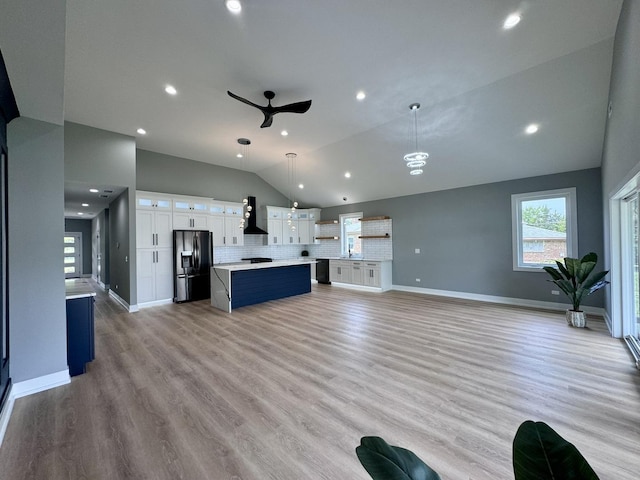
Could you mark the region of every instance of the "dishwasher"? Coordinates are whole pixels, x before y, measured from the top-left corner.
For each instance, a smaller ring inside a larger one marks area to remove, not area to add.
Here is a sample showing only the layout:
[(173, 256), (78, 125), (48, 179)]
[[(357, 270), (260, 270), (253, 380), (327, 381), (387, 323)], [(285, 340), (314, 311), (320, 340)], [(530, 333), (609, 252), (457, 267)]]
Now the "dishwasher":
[(331, 284), (329, 277), (329, 259), (316, 259), (317, 262), (316, 267), (316, 279), (318, 283), (325, 284)]

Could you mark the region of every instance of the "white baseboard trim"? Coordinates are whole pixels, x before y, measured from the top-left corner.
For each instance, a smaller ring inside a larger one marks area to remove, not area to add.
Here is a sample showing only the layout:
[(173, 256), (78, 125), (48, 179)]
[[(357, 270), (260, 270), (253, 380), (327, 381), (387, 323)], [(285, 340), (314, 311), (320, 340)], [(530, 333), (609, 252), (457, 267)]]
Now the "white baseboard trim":
[(603, 309), (603, 316), (607, 327), (611, 335), (613, 336), (612, 322), (607, 311)]
[(354, 284), (348, 283), (344, 283), (332, 281), (330, 285), (334, 286), (362, 291), (379, 292), (385, 291), (379, 287), (374, 287)]
[[(544, 309), (558, 311), (565, 311), (572, 306), (567, 304), (534, 300), (517, 298), (488, 295), (463, 292), (432, 289), (398, 285), (393, 285), (392, 289), (395, 290), (422, 294), (446, 297), (492, 303)], [(600, 307), (583, 306), (582, 308), (586, 313), (600, 316), (604, 316), (605, 310)]]
[(11, 394), (12, 398), (19, 398), (70, 383), (70, 377), (68, 368), (65, 370), (24, 381), (13, 384)]
[(138, 305), (134, 305), (132, 306), (130, 305), (123, 299), (112, 290), (109, 290), (109, 296), (111, 297), (117, 302), (121, 305), (129, 312), (136, 312), (139, 310)]
[(153, 301), (149, 302), (141, 303), (137, 305), (138, 309), (148, 308), (150, 307), (162, 305), (171, 304), (173, 303), (173, 299), (165, 299), (161, 300)]
[(60, 386), (65, 385), (71, 382), (68, 369), (32, 379), (12, 384), (11, 389), (4, 408), (0, 414), (0, 446), (4, 438), (16, 399)]

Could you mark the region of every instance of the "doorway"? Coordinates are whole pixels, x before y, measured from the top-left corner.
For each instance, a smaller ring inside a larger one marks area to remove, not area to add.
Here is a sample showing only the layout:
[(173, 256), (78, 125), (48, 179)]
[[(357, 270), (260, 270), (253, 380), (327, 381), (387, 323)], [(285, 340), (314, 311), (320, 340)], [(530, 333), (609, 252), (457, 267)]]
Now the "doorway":
[(64, 259), (64, 270), (65, 278), (78, 278), (82, 276), (82, 235), (78, 232), (65, 232), (63, 249)]

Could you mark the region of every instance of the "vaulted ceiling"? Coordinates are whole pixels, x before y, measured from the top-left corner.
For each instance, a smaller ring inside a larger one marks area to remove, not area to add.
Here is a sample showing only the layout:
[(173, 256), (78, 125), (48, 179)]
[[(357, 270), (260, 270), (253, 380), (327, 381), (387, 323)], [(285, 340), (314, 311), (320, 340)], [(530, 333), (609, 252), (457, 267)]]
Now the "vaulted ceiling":
[[(356, 202), (599, 166), (606, 120), (613, 39), (622, 0), (527, 0), (523, 1), (349, 0), (244, 0), (240, 15), (229, 13), (222, 0), (67, 0), (63, 119), (137, 137), (138, 148), (255, 172), (286, 195), (289, 191), (286, 152), (297, 152), (297, 180), (306, 186), (295, 195), (305, 205), (328, 206)], [(275, 91), (274, 105), (313, 99), (307, 114), (277, 114), (270, 128), (259, 128), (263, 118), (258, 110), (228, 97), (227, 89), (258, 104), (267, 104), (262, 91)], [(422, 175), (410, 176), (402, 156), (414, 147), (412, 102), (422, 104), (418, 114), (418, 146), (431, 155)], [(243, 163), (237, 158), (239, 137), (250, 138), (249, 156)], [(514, 11), (523, 17), (519, 25), (509, 30), (502, 29), (503, 20)], [(532, 122), (540, 126), (535, 135), (525, 135), (524, 128)], [(165, 85), (174, 85), (178, 95), (167, 95)], [(364, 101), (355, 100), (358, 90), (367, 93)], [(143, 136), (135, 133), (140, 126), (148, 132)]]

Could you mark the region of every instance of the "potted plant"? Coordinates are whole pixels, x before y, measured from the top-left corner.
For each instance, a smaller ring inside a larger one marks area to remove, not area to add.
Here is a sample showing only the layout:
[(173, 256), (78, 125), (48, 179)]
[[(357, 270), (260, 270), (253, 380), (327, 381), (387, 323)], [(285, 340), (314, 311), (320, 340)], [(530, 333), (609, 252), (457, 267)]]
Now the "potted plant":
[(575, 258), (564, 258), (564, 263), (556, 261), (557, 268), (547, 266), (542, 268), (553, 278), (550, 281), (557, 285), (569, 298), (572, 304), (572, 309), (566, 311), (566, 315), (567, 323), (576, 327), (586, 327), (586, 316), (584, 312), (580, 310), (580, 305), (584, 297), (585, 297), (605, 286), (609, 282), (603, 279), (608, 274), (608, 270), (592, 274), (597, 262), (597, 255), (592, 252), (579, 259)]

